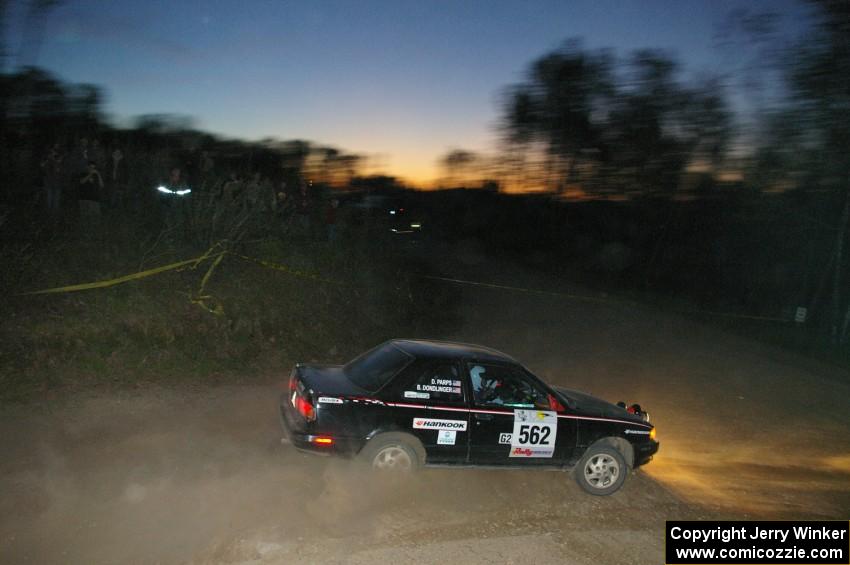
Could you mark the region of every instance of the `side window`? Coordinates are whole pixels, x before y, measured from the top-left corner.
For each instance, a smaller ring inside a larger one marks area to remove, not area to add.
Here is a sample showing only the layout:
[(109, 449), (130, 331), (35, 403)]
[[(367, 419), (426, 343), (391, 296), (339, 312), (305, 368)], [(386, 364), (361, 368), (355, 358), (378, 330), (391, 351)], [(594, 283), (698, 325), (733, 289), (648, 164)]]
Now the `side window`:
[(469, 364), (470, 379), (472, 384), (473, 395), (476, 405), (483, 406), (530, 409), (550, 409), (551, 404), (547, 393), (540, 389), (520, 370), (516, 368), (497, 365), (481, 364)]
[(412, 368), (413, 375), (403, 390), (399, 391), (399, 395), (405, 400), (432, 401), (437, 403), (461, 405), (465, 404), (462, 381), (456, 364), (452, 363), (433, 363)]

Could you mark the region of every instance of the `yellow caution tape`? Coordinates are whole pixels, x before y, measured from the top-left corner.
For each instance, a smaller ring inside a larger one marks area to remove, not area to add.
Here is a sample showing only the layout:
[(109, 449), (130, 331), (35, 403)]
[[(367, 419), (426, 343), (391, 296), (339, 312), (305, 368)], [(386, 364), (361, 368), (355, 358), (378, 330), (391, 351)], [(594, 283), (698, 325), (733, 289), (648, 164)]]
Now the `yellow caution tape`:
[[(218, 242), (200, 256), (123, 276), (111, 279), (26, 292), (17, 295), (22, 296), (74, 292), (102, 288), (106, 288), (170, 271), (188, 267), (194, 269), (209, 259), (213, 260), (206, 272), (194, 297), (189, 298), (192, 303), (198, 304), (214, 314), (220, 314), (224, 312), (221, 303), (210, 294), (205, 294), (206, 287), (212, 275), (226, 255), (232, 255), (271, 269), (287, 273), (291, 275), (332, 284), (343, 284), (342, 282), (329, 279), (277, 263), (243, 255), (223, 249), (225, 242)], [(216, 305), (209, 307), (205, 302), (214, 301)]]
[[(419, 275), (420, 278), (447, 282), (464, 285), (544, 295), (582, 301), (622, 304), (637, 307), (645, 306), (638, 302), (625, 299), (615, 298), (598, 297), (535, 289), (475, 281), (427, 275)], [(679, 312), (685, 314), (700, 314), (733, 318), (786, 323), (791, 321), (787, 318), (760, 316), (702, 310), (684, 310)]]
[[(94, 282), (71, 285), (22, 293), (18, 294), (21, 296), (71, 292), (101, 288), (105, 288), (148, 277), (165, 272), (181, 268), (190, 265), (196, 266), (202, 261), (210, 256), (201, 256), (199, 257), (170, 264), (112, 279)], [(227, 252), (221, 252), (217, 255), (222, 256)]]
[[(190, 302), (197, 304), (212, 314), (221, 315), (224, 311), (222, 303), (211, 294), (203, 294), (213, 273), (226, 255), (232, 255), (244, 260), (255, 263), (267, 268), (296, 276), (330, 284), (343, 285), (347, 283), (326, 278), (277, 263), (240, 254), (224, 249), (225, 241), (212, 245), (205, 253), (198, 257), (107, 280), (59, 287), (17, 294), (21, 296), (72, 292), (110, 287), (188, 266), (194, 269), (208, 259), (214, 259), (206, 272), (194, 297), (190, 297)], [(641, 306), (637, 302), (621, 299), (565, 293), (475, 281), (419, 274), (420, 278), (473, 286), (553, 296), (584, 301), (626, 304), (636, 306)], [(695, 313), (726, 317), (781, 322), (788, 322), (789, 319), (699, 310), (685, 311), (691, 315)], [(214, 303), (209, 307), (208, 302)]]
[(247, 261), (253, 262), (270, 269), (276, 270), (300, 277), (307, 278), (321, 282), (338, 285), (344, 285), (345, 283), (338, 281), (321, 277), (315, 274), (288, 267), (284, 265), (265, 260), (254, 258), (236, 253), (230, 252), (228, 253)]
[[(224, 315), (223, 304), (216, 298), (212, 295), (207, 294), (203, 294), (207, 284), (215, 269), (220, 264), (227, 252), (225, 251), (218, 255), (208, 269), (202, 280), (195, 297), (190, 299), (191, 302), (200, 306), (209, 312), (215, 315)], [(214, 305), (211, 307), (206, 303), (209, 301), (215, 301)]]
[(426, 275), (419, 275), (420, 278), (473, 286), (522, 292), (526, 293), (539, 294), (558, 297), (584, 301), (605, 302), (623, 302), (613, 300), (606, 298), (581, 295), (519, 287), (490, 283), (443, 277)]

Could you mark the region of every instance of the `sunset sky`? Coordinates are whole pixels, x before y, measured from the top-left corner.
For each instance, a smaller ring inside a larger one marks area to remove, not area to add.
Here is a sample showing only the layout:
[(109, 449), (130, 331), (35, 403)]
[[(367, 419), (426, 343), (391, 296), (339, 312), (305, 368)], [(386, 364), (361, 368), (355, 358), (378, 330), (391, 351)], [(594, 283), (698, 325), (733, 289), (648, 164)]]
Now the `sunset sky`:
[[(68, 81), (95, 83), (107, 90), (107, 110), (118, 121), (149, 112), (192, 115), (201, 129), (228, 136), (250, 139), (269, 137), (305, 139), (370, 156), (374, 169), (425, 185), (441, 175), (438, 159), (453, 147), (485, 152), (495, 148), (499, 95), (507, 85), (519, 82), (529, 62), (570, 38), (582, 37), (587, 48), (612, 47), (621, 55), (643, 47), (670, 49), (692, 73), (721, 72), (730, 68), (729, 53), (717, 48), (716, 30), (734, 9), (776, 10), (791, 27), (803, 18), (805, 7), (794, 1), (697, 0), (423, 1), (236, 1), (64, 0), (47, 18), (44, 41), (34, 61)], [(20, 29), (21, 2), (12, 2), (9, 36), (13, 52)]]

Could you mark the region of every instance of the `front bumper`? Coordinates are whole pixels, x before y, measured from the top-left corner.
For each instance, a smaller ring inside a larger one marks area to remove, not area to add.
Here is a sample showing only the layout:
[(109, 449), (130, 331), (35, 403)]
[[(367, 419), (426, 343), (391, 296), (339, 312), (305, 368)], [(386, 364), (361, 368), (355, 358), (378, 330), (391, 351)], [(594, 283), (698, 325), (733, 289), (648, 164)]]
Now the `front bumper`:
[(649, 441), (637, 444), (633, 444), (634, 456), (634, 461), (633, 468), (636, 468), (649, 462), (658, 451), (660, 446), (659, 442), (650, 439)]

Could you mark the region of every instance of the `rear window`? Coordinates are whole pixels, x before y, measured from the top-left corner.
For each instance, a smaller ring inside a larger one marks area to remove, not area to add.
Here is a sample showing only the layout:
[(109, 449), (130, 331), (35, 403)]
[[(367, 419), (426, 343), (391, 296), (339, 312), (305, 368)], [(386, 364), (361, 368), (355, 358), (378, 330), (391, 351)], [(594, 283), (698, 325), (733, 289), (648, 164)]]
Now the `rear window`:
[(359, 356), (344, 366), (344, 374), (359, 387), (371, 392), (377, 391), (412, 360), (410, 356), (391, 343), (385, 343)]

